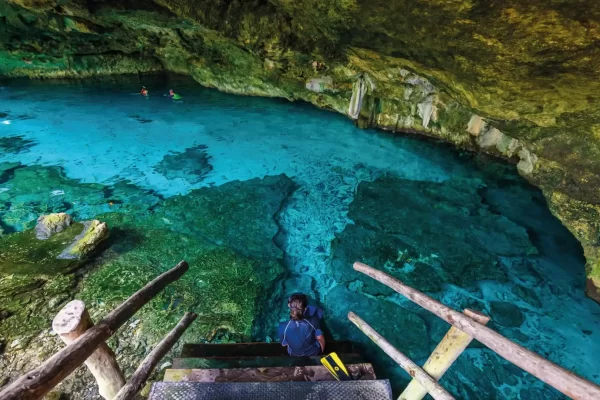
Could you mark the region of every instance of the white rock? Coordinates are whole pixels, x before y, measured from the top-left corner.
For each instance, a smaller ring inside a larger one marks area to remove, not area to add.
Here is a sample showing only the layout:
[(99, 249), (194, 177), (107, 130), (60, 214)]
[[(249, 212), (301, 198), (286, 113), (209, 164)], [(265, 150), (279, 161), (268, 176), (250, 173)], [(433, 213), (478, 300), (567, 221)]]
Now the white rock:
[(166, 362), (162, 364), (159, 368), (159, 370), (163, 370), (172, 366), (172, 363), (170, 362)]
[(489, 149), (493, 148), (503, 139), (504, 135), (501, 131), (493, 127), (492, 127), (477, 138), (477, 142), (480, 147), (484, 149)]
[(471, 134), (471, 135), (476, 137), (480, 135), (481, 132), (485, 130), (485, 124), (486, 126), (485, 120), (481, 117), (477, 115), (472, 115), (468, 123), (467, 131)]

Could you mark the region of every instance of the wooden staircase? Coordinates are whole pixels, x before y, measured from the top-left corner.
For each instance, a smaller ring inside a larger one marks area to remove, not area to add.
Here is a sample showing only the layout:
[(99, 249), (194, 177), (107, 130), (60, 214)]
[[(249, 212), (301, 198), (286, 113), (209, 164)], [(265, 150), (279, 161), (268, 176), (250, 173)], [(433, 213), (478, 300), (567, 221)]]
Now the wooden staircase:
[(165, 370), (164, 381), (154, 384), (150, 396), (150, 400), (221, 399), (284, 399), (307, 398), (306, 394), (316, 395), (315, 399), (391, 399), (391, 389), (387, 380), (377, 380), (372, 365), (361, 358), (356, 352), (351, 342), (328, 342), (327, 352), (336, 352), (345, 364), (353, 380), (339, 383), (333, 376), (320, 362), (321, 357), (290, 357), (280, 343), (204, 344), (185, 344), (180, 358), (174, 359), (173, 368)]

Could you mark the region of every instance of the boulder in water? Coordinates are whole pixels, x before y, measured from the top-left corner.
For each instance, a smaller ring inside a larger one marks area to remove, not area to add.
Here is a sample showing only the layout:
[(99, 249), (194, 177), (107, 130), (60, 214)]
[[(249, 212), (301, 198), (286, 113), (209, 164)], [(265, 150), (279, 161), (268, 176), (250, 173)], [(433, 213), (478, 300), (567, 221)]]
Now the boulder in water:
[(73, 224), (73, 220), (71, 216), (65, 213), (52, 213), (54, 214), (45, 215), (38, 218), (36, 227), (35, 228), (36, 238), (42, 240), (46, 240), (50, 238), (53, 234), (61, 232)]
[(84, 228), (82, 232), (74, 238), (73, 242), (56, 258), (61, 259), (83, 259), (94, 252), (104, 240), (108, 238), (109, 234), (108, 228), (106, 224), (97, 220), (83, 222)]

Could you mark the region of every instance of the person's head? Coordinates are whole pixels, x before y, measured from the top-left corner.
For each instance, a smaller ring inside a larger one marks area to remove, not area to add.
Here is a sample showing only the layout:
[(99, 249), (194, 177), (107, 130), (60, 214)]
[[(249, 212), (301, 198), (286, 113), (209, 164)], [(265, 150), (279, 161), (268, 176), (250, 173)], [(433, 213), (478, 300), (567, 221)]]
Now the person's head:
[(288, 306), (290, 310), (290, 318), (295, 321), (302, 320), (304, 317), (304, 313), (306, 309), (307, 305), (307, 298), (305, 294), (299, 293), (294, 293), (289, 297), (288, 302)]
[(170, 89), (169, 92), (169, 94), (173, 95), (174, 94), (174, 90), (172, 89)]

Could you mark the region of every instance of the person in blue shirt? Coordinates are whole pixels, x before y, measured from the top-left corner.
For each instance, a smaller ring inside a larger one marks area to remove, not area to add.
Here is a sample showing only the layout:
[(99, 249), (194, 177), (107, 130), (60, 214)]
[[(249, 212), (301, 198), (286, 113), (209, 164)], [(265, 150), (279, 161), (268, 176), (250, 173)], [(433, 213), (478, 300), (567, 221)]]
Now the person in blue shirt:
[(307, 296), (299, 292), (289, 296), (288, 303), (288, 307), (290, 310), (290, 320), (279, 324), (278, 335), (283, 346), (287, 346), (288, 354), (297, 357), (318, 355), (323, 353), (325, 348), (325, 340), (320, 325), (320, 321), (323, 315), (322, 310), (314, 306), (307, 306)]

